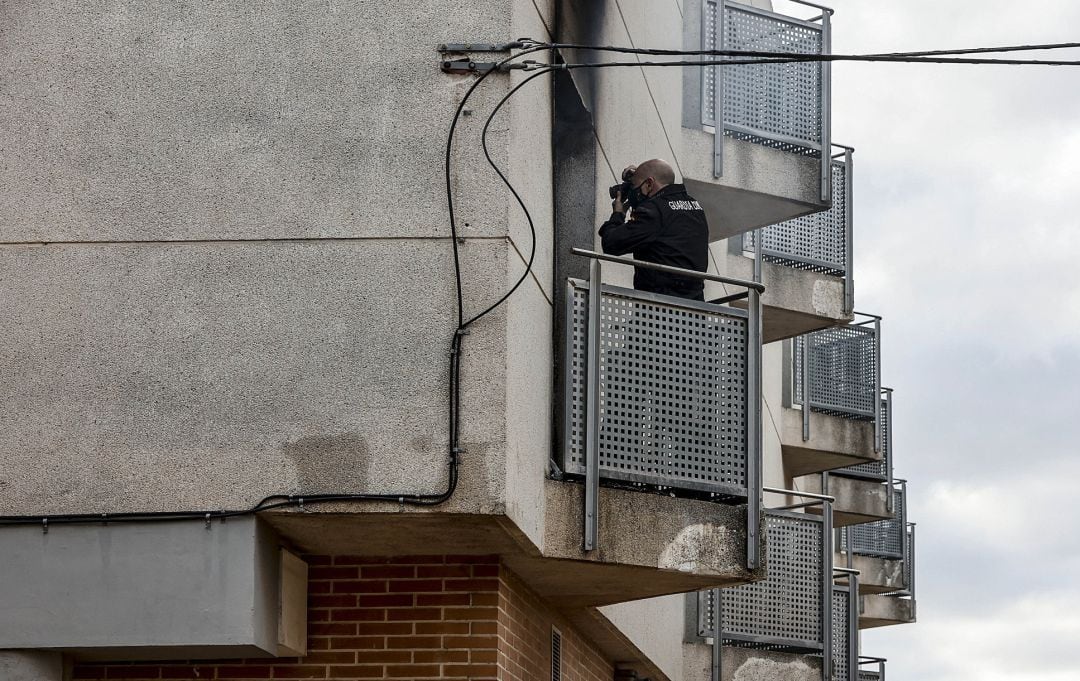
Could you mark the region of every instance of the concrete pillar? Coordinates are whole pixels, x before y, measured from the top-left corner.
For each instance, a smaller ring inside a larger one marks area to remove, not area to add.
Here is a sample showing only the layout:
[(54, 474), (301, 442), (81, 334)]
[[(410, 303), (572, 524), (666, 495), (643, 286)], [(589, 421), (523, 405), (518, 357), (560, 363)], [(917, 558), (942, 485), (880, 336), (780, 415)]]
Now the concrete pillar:
[(0, 650), (0, 679), (7, 681), (65, 681), (64, 666), (61, 654), (53, 652)]

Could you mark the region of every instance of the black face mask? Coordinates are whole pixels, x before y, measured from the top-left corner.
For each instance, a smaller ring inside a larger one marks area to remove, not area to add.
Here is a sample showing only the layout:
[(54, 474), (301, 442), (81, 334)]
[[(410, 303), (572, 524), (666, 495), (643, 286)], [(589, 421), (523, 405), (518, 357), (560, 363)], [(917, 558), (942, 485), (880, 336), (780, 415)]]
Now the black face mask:
[(626, 183), (627, 190), (624, 193), (624, 203), (631, 208), (635, 208), (648, 199), (649, 197), (644, 194), (641, 189), (645, 182), (644, 181), (637, 187), (633, 187), (628, 183)]

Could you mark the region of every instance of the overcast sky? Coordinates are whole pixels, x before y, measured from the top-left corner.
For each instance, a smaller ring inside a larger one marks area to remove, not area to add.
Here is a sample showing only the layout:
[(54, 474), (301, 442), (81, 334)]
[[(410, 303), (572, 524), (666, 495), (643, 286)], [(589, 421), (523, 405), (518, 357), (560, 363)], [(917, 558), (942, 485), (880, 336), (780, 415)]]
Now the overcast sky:
[[(895, 388), (895, 447), (897, 475), (911, 479), (911, 520), (918, 522), (918, 623), (865, 633), (862, 653), (890, 658), (888, 676), (894, 681), (1076, 681), (1080, 676), (1080, 520), (1073, 500), (1080, 486), (1080, 274), (1080, 67), (1041, 67), (839, 64), (834, 67), (834, 140), (855, 146), (855, 273), (857, 309), (884, 315), (884, 381)], [(835, 8), (833, 48), (836, 53), (905, 51), (957, 47), (1080, 41), (1080, 3), (1075, 0), (825, 0)], [(778, 0), (776, 10), (803, 16), (807, 13)]]

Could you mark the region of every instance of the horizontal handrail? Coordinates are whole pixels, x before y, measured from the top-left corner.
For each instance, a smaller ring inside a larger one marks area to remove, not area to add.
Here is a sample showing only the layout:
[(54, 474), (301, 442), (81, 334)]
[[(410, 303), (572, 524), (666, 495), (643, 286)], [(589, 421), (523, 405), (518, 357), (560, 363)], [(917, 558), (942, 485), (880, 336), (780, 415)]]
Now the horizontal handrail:
[(861, 571), (857, 569), (840, 567), (833, 566), (833, 572), (842, 574), (847, 575), (861, 575)]
[(828, 495), (776, 488), (768, 487), (763, 487), (761, 491), (765, 492), (795, 496), (823, 501), (827, 501), (831, 503), (835, 503), (835, 497)]
[(811, 2), (807, 0), (791, 0), (793, 2), (818, 9), (831, 15), (835, 14), (835, 10), (829, 7)]
[(766, 287), (761, 283), (686, 269), (677, 267), (642, 261), (620, 256), (614, 256), (578, 248), (572, 248), (571, 251), (574, 255), (647, 269), (699, 279), (729, 284), (755, 290), (763, 293)]
[(859, 665), (865, 664), (876, 663), (888, 662), (887, 658), (875, 657), (859, 655)]

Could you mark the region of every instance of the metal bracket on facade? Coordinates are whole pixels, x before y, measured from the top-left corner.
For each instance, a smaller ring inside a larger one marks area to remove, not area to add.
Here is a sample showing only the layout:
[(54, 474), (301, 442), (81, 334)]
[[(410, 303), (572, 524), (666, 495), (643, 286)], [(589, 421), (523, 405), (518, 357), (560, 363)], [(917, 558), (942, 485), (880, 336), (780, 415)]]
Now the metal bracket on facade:
[(446, 73), (459, 74), (482, 74), (493, 70), (496, 66), (496, 62), (476, 62), (469, 59), (457, 59), (453, 60), (443, 60), (441, 63), (441, 70)]

